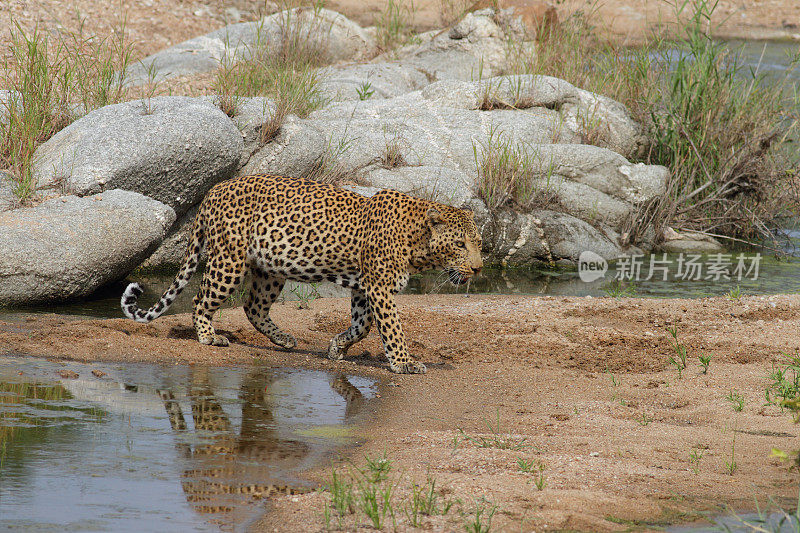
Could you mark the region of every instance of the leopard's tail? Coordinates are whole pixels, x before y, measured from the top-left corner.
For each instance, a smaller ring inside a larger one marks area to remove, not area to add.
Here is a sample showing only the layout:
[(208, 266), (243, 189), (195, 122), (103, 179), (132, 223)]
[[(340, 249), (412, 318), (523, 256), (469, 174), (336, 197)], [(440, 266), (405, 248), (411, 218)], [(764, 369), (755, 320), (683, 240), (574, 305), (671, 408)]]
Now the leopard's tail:
[(130, 283), (121, 297), (121, 304), (122, 310), (126, 317), (142, 323), (148, 323), (157, 318), (167, 311), (171, 305), (184, 288), (197, 269), (201, 252), (204, 244), (205, 239), (201, 217), (203, 213), (199, 212), (196, 216), (193, 223), (190, 240), (180, 269), (174, 281), (162, 295), (158, 302), (147, 310), (140, 309), (137, 304), (138, 297), (144, 292), (140, 283)]

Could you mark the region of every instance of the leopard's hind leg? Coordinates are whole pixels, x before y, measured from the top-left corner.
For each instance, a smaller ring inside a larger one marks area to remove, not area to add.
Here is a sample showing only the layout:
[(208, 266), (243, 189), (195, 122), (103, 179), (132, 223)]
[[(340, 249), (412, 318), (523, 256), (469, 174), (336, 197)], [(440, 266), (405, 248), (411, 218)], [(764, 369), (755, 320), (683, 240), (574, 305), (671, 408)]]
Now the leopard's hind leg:
[(193, 323), (200, 343), (218, 346), (226, 346), (230, 343), (225, 337), (216, 333), (211, 323), (215, 312), (242, 282), (244, 274), (244, 261), (231, 257), (227, 257), (223, 254), (209, 254), (200, 289), (194, 300)]
[(285, 278), (271, 276), (256, 268), (251, 268), (251, 278), (247, 297), (244, 306), (245, 313), (248, 319), (255, 328), (270, 339), (274, 344), (286, 348), (294, 348), (297, 344), (296, 339), (291, 335), (282, 331), (269, 317), (270, 307), (279, 295), (285, 283)]
[(363, 339), (369, 332), (373, 322), (372, 312), (365, 294), (362, 291), (352, 290), (351, 303), (351, 326), (345, 331), (336, 336), (330, 341), (327, 355), (330, 359), (339, 360), (345, 356), (349, 347)]

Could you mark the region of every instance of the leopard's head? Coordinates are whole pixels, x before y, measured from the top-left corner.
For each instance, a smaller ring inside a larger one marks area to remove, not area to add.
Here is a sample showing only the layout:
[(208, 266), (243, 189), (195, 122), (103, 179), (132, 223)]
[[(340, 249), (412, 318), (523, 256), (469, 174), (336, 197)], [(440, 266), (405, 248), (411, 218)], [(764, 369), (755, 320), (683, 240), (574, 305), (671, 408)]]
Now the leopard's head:
[(446, 271), (451, 282), (457, 285), (465, 283), (475, 275), (479, 273), (483, 265), (481, 254), (482, 241), (476, 225), (472, 211), (437, 204), (429, 208), (426, 213), (426, 220), (431, 232), (431, 236), (428, 246), (434, 263)]

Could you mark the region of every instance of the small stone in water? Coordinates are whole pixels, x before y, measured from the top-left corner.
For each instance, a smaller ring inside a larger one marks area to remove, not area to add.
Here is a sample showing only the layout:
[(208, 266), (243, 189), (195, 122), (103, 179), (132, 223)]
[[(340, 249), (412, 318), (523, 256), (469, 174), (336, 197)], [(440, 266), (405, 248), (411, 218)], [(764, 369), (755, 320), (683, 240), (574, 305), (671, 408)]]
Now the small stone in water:
[(66, 379), (76, 379), (80, 376), (75, 372), (70, 370), (60, 370), (58, 373), (61, 378)]
[(100, 370), (95, 369), (90, 372), (96, 377), (99, 378), (101, 378), (106, 375), (106, 373)]

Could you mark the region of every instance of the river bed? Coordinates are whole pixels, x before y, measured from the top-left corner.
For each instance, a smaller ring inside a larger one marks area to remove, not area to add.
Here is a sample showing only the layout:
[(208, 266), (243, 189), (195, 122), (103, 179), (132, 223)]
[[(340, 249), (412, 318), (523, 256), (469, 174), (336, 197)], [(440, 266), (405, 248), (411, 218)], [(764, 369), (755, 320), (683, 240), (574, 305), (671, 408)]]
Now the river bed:
[(355, 444), (354, 424), (363, 407), (376, 397), (376, 380), (315, 371), (259, 367), (227, 368), (186, 365), (163, 366), (142, 364), (54, 362), (35, 358), (0, 357), (0, 529), (79, 531), (207, 531), (239, 529), (264, 513), (264, 499), (271, 495), (306, 492), (317, 486), (302, 479), (300, 473), (319, 464), (339, 449)]

